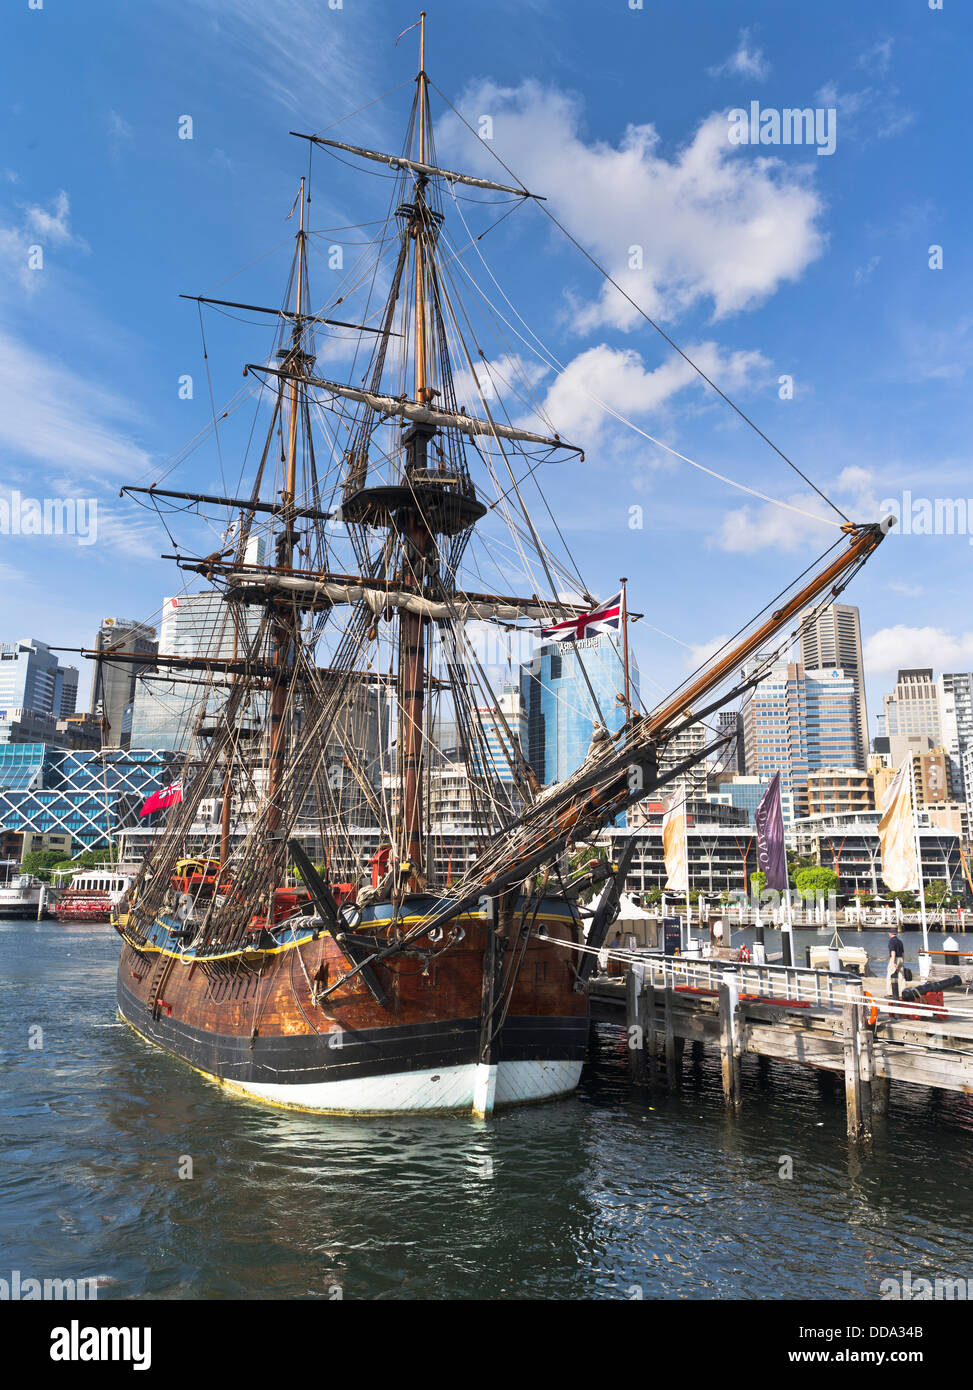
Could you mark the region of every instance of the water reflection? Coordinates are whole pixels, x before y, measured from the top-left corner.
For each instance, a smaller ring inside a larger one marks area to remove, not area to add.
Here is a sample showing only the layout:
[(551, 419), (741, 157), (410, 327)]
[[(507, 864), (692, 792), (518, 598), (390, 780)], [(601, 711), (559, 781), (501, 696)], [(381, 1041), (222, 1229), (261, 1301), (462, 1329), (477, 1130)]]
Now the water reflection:
[[(563, 1102), (501, 1113), (487, 1125), (459, 1116), (353, 1120), (266, 1109), (229, 1095), (113, 1023), (115, 946), (108, 932), (7, 922), (0, 931), (0, 1025), (5, 1077), (0, 1165), (5, 1263), (38, 1276), (96, 1274), (112, 1278), (106, 1296), (364, 1298), (874, 1297), (886, 1275), (971, 1276), (969, 1138), (973, 1109), (968, 1098), (893, 1090), (890, 1118), (865, 1161), (845, 1138), (842, 1088), (826, 1095), (812, 1073), (745, 1061), (743, 1114), (730, 1118), (722, 1106), (718, 1057), (685, 1055), (679, 1090), (631, 1086), (624, 1036), (608, 1026), (596, 1030), (592, 1061), (577, 1095)], [(27, 1049), (28, 1024), (44, 1027), (44, 1049)], [(792, 1158), (793, 1177), (781, 1178), (781, 1156)], [(188, 1155), (194, 1176), (180, 1179)]]

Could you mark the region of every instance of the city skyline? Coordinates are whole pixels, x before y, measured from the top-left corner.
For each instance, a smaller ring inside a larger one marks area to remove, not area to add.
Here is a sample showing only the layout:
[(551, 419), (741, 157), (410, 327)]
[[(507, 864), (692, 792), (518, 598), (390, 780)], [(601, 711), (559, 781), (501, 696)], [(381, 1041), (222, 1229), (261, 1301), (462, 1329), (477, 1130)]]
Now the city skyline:
[[(746, 64), (740, 26), (722, 5), (704, 4), (706, 21), (620, 6), (593, 35), (582, 6), (502, 5), (503, 27), (479, 11), (430, 15), (430, 68), (465, 113), (494, 118), (496, 147), (575, 234), (582, 231), (572, 182), (580, 169), (598, 196), (590, 247), (627, 288), (847, 514), (872, 520), (891, 502), (904, 521), (845, 597), (861, 608), (870, 709), (898, 667), (973, 668), (973, 639), (962, 620), (969, 535), (966, 404), (970, 332), (957, 312), (971, 275), (963, 234), (967, 199), (932, 132), (949, 124), (966, 93), (960, 42), (971, 20), (957, 5), (939, 13), (896, 2), (880, 18), (826, 5), (827, 21), (791, 43), (788, 18), (769, 3), (754, 5), (752, 42), (762, 59)], [(291, 2), (259, 15), (239, 0), (170, 12), (97, 0), (83, 14), (27, 10), (11, 19), (24, 61), (11, 76), (0, 287), (8, 318), (0, 359), (8, 469), (0, 501), (9, 512), (14, 497), (98, 502), (97, 536), (4, 534), (3, 573), (28, 630), (59, 646), (120, 609), (155, 627), (171, 581), (158, 555), (168, 543), (150, 513), (117, 496), (119, 482), (154, 480), (211, 416), (207, 369), (218, 411), (261, 341), (252, 327), (225, 316), (210, 323), (204, 362), (197, 313), (177, 298), (231, 280), (227, 297), (274, 303), (291, 228), (286, 222), (305, 154), (286, 133), (301, 118), (313, 130), (353, 111), (359, 87), (385, 91), (412, 67), (394, 37), (415, 16), (403, 5), (386, 7), (387, 44), (355, 6), (309, 13)], [(816, 497), (743, 425), (686, 376), (647, 324), (611, 295), (570, 247), (554, 247), (547, 224), (518, 213), (484, 243), (525, 313), (566, 367), (560, 376), (524, 359), (552, 420), (587, 445), (589, 462), (561, 472), (562, 526), (596, 595), (609, 596), (628, 573), (632, 607), (647, 614), (632, 636), (640, 668), (668, 690), (739, 621), (741, 603), (752, 611), (834, 534), (808, 518)], [(814, 104), (836, 112), (837, 145), (825, 159), (804, 148), (755, 149), (728, 141), (726, 114), (758, 98), (763, 109)], [(60, 85), (37, 105), (45, 64), (69, 56), (99, 23), (155, 65), (122, 73), (107, 53), (87, 52), (101, 104), (84, 101), (70, 60)], [(716, 471), (798, 509), (784, 511), (715, 482), (601, 413), (575, 389), (583, 378), (641, 429)], [(314, 205), (322, 226), (360, 221), (361, 187), (343, 165), (329, 163)], [(392, 99), (346, 123), (348, 137), (395, 148), (401, 112)], [(221, 462), (211, 444), (176, 473), (185, 486), (219, 489)], [(482, 160), (441, 105), (436, 130), (444, 159)], [(638, 79), (647, 53), (668, 55), (650, 101)], [(56, 354), (28, 348), (55, 317), (60, 329)], [(85, 114), (68, 151), (58, 136), (77, 110)], [(238, 437), (227, 422), (222, 464), (231, 469)], [(281, 59), (300, 31), (302, 58), (292, 70)], [(40, 434), (26, 427), (24, 401), (47, 421)], [(455, 66), (475, 37), (476, 70)], [(178, 225), (155, 215), (155, 199), (179, 213)], [(328, 295), (328, 269), (315, 267), (318, 299)], [(28, 269), (28, 251), (41, 247), (44, 268)], [(695, 160), (700, 200), (687, 191)], [(531, 55), (548, 54), (542, 82)], [(517, 58), (505, 38), (518, 25)], [(648, 270), (629, 265), (635, 247)]]

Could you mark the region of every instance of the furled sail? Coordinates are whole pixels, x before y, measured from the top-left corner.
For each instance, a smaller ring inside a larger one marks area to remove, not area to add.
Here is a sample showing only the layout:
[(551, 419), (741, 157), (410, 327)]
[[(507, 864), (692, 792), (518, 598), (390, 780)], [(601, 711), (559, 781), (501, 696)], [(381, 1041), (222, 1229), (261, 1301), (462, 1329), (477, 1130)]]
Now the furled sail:
[(289, 132), (299, 138), (307, 139), (316, 144), (343, 150), (373, 161), (385, 164), (391, 169), (406, 168), (427, 176), (440, 176), (451, 182), (456, 182), (484, 189), (533, 198), (539, 201), (546, 201), (539, 195), (531, 194), (524, 188), (501, 185), (480, 177), (445, 169), (434, 165), (315, 136), (294, 132)]
[[(443, 428), (457, 429), (472, 438), (476, 436), (498, 437), (508, 440), (540, 444), (553, 448), (564, 448), (583, 455), (581, 448), (561, 440), (558, 436), (550, 437), (530, 432), (516, 427), (459, 413), (440, 411), (415, 402), (309, 376), (302, 376), (301, 380), (308, 386), (320, 389), (340, 398), (366, 404), (372, 409), (390, 417), (400, 416), (412, 422)], [(258, 364), (248, 364), (247, 369), (287, 378), (293, 374)]]
[[(259, 574), (260, 590), (272, 589), (312, 603), (353, 604), (363, 602), (377, 615), (390, 608), (408, 611), (430, 620), (465, 622), (480, 619), (515, 621), (522, 618), (546, 621), (556, 611), (584, 612), (584, 608), (567, 603), (542, 602), (536, 599), (488, 598), (457, 593), (445, 601), (432, 600), (411, 592), (326, 580), (313, 581), (305, 577), (268, 572)], [(246, 587), (254, 584), (254, 574), (241, 570), (226, 576), (230, 587)]]

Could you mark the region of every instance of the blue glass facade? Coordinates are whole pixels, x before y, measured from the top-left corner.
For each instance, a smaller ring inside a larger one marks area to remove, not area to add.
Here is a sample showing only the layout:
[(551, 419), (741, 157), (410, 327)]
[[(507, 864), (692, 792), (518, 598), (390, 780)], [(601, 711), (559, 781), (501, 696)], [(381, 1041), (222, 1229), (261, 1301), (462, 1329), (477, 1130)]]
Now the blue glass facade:
[[(580, 766), (589, 750), (596, 716), (589, 682), (608, 730), (615, 732), (624, 724), (625, 712), (618, 698), (624, 687), (623, 664), (612, 637), (602, 636), (579, 642), (550, 642), (540, 647), (531, 662), (521, 669), (521, 688), (527, 715), (527, 758), (541, 782), (547, 786), (568, 776)], [(638, 673), (633, 663), (631, 671), (632, 704), (637, 704)], [(582, 661), (587, 682), (581, 669)]]
[(176, 760), (168, 750), (67, 750), (44, 744), (0, 745), (0, 830), (67, 834), (85, 847), (98, 847), (122, 829), (140, 824), (139, 811), (150, 792), (172, 780)]

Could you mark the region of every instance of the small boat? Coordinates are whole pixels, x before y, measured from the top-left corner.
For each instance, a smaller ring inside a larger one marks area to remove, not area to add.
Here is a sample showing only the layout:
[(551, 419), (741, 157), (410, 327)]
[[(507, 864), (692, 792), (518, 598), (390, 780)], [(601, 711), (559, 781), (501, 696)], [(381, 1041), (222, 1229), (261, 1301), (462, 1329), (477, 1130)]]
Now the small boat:
[(102, 866), (81, 871), (74, 875), (69, 886), (61, 891), (54, 908), (54, 916), (58, 922), (109, 922), (113, 911), (126, 895), (131, 883), (131, 877), (118, 871), (111, 866)]
[(14, 876), (0, 888), (0, 918), (22, 918), (39, 915), (47, 886), (40, 879), (28, 873)]
[(836, 932), (829, 946), (813, 946), (809, 948), (809, 962), (812, 969), (825, 970), (830, 969), (830, 951), (837, 947), (841, 970), (853, 971), (863, 976), (870, 974), (870, 959), (865, 948), (858, 946), (844, 946)]

